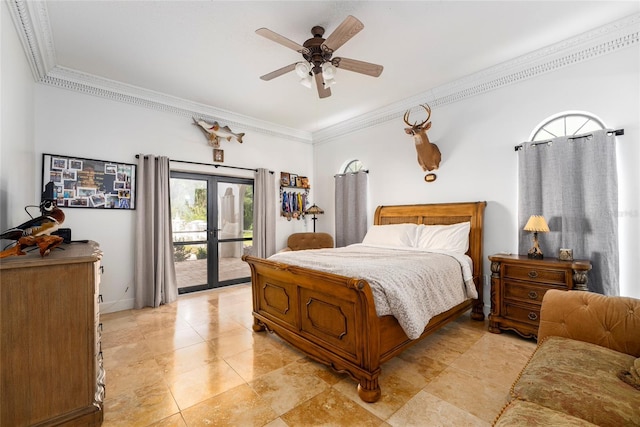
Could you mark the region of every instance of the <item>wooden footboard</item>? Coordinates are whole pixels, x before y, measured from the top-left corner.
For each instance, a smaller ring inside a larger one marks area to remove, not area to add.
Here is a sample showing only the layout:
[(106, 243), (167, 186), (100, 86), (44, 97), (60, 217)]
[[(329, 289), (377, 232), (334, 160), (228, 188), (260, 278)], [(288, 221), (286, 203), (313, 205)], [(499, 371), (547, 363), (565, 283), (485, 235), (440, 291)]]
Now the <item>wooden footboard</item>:
[(347, 373), (359, 382), (358, 392), (363, 401), (374, 402), (380, 397), (379, 376), (381, 359), (380, 332), (380, 320), (376, 314), (373, 297), (367, 281), (330, 274), (244, 255), (243, 260), (249, 263), (252, 273), (254, 330), (258, 331), (266, 329), (275, 333), (314, 359), (330, 366), (337, 371)]

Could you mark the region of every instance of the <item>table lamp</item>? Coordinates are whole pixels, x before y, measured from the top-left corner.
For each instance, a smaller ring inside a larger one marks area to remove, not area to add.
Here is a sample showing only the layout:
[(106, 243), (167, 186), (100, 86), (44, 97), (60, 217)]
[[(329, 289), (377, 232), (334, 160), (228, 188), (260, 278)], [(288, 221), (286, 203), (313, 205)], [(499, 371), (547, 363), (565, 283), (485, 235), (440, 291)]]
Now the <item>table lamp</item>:
[(524, 228), (525, 231), (532, 231), (534, 234), (534, 244), (532, 248), (528, 251), (528, 257), (535, 259), (543, 259), (543, 254), (539, 246), (538, 237), (537, 232), (551, 232), (543, 216), (539, 215), (531, 215)]
[(324, 214), (324, 211), (316, 205), (314, 203), (312, 206), (308, 208), (305, 212), (305, 214), (311, 214), (313, 215), (312, 219), (313, 223), (313, 231), (315, 234), (316, 230), (316, 222), (317, 218), (316, 215), (319, 214)]

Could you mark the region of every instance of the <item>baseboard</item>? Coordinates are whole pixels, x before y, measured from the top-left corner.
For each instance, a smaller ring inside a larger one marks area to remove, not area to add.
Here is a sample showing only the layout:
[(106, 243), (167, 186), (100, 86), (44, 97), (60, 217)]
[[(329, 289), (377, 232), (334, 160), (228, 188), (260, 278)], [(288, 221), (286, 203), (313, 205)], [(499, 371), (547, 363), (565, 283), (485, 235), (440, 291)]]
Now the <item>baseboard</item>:
[(114, 312), (132, 309), (134, 308), (134, 298), (130, 298), (128, 299), (122, 299), (115, 301), (105, 301), (100, 304), (100, 313), (104, 314)]

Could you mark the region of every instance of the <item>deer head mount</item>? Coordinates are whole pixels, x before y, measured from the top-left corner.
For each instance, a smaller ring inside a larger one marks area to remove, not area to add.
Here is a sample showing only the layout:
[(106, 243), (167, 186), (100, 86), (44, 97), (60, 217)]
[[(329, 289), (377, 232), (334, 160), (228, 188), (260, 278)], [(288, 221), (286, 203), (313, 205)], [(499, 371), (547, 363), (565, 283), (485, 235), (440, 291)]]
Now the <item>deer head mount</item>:
[(408, 128), (405, 128), (405, 132), (413, 137), (417, 154), (418, 163), (422, 167), (423, 171), (432, 171), (438, 169), (441, 159), (441, 154), (437, 145), (430, 142), (426, 133), (430, 129), (431, 125), (430, 119), (431, 113), (431, 108), (427, 105), (421, 105), (427, 113), (427, 118), (420, 123), (416, 122), (412, 124), (409, 121), (410, 110), (407, 110), (404, 116), (404, 121)]

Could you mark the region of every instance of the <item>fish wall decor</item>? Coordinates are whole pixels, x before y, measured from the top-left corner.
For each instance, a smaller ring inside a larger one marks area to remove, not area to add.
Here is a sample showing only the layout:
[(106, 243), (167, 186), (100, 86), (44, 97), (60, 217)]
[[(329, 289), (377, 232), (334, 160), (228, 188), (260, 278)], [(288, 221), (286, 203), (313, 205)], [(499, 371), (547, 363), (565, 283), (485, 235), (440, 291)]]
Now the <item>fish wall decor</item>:
[(244, 133), (235, 133), (227, 126), (221, 127), (217, 121), (210, 123), (207, 122), (202, 119), (198, 119), (192, 118), (194, 123), (192, 123), (200, 128), (208, 139), (210, 145), (216, 148), (219, 148), (221, 139), (225, 139), (228, 141), (235, 139), (239, 143), (243, 142)]

